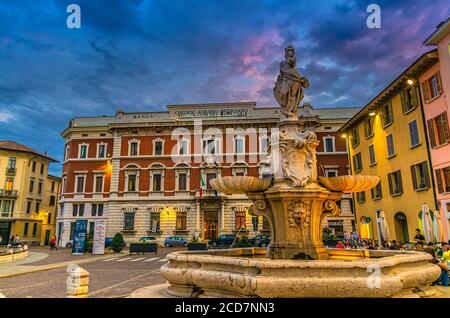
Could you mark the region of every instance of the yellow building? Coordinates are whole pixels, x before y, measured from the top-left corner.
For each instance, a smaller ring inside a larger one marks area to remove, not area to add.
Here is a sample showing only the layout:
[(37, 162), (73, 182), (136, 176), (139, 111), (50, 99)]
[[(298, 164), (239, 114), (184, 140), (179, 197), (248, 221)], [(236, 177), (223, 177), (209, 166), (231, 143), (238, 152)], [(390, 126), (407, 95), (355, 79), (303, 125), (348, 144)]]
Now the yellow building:
[(44, 154), (40, 153), (28, 147), (12, 141), (0, 141), (0, 234), (1, 238), (0, 245), (7, 244), (11, 236), (18, 235), (20, 240), (31, 245), (45, 244), (47, 238), (54, 234), (54, 228), (59, 187), (59, 178), (48, 175), (49, 164), (57, 161)]
[(423, 55), (381, 92), (358, 113), (343, 126), (340, 131), (343, 137), (347, 138), (347, 143), (352, 173), (358, 175), (378, 175), (381, 180), (377, 187), (369, 191), (357, 193), (354, 198), (356, 215), (357, 227), (363, 237), (384, 240), (412, 241), (415, 235), (415, 230), (420, 227), (422, 204), (427, 203), (430, 210), (436, 210), (436, 203), (430, 166), (430, 162), (420, 96), (421, 93), (417, 78), (435, 62), (435, 50)]

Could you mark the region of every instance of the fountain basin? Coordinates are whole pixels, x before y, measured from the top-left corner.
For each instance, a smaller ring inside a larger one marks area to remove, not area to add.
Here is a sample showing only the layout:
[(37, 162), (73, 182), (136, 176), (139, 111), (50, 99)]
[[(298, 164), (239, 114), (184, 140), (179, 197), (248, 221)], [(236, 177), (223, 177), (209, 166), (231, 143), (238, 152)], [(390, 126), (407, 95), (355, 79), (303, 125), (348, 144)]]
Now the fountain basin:
[(255, 177), (247, 176), (229, 176), (221, 177), (219, 176), (214, 179), (210, 181), (211, 186), (216, 190), (222, 192), (226, 194), (244, 194), (248, 192), (260, 192), (264, 191), (270, 187), (272, 180), (270, 179), (260, 179)]
[(337, 192), (350, 193), (359, 192), (369, 190), (374, 187), (378, 184), (380, 179), (378, 176), (360, 175), (343, 175), (345, 176), (329, 177), (319, 177), (319, 182), (329, 190)]
[(440, 274), (440, 268), (430, 262), (431, 258), (430, 254), (419, 252), (343, 250), (329, 249), (329, 260), (274, 260), (266, 257), (267, 250), (263, 248), (243, 248), (241, 249), (215, 250), (204, 252), (175, 252), (166, 256), (169, 262), (161, 267), (160, 273), (170, 284), (164, 294), (174, 297), (256, 297), (269, 298), (292, 297), (393, 297), (410, 292), (415, 288), (426, 286), (437, 279)]

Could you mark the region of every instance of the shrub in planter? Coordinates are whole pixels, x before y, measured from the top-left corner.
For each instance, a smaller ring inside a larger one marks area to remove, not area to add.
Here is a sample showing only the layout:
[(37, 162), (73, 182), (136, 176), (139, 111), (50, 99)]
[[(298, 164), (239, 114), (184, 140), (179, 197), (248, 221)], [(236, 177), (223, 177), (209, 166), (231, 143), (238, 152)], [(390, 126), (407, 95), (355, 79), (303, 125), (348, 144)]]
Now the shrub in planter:
[(252, 245), (248, 240), (247, 236), (242, 236), (239, 241), (235, 244), (235, 247), (251, 247)]
[(88, 233), (86, 237), (85, 246), (85, 251), (89, 253), (92, 253), (93, 243), (93, 233)]
[(111, 241), (111, 246), (110, 248), (116, 253), (120, 253), (124, 247), (125, 245), (125, 243), (123, 237), (121, 233), (116, 233), (116, 234), (113, 238), (112, 243)]
[(130, 245), (130, 253), (157, 253), (158, 247), (158, 243), (155, 241), (151, 241), (145, 242), (140, 241), (136, 242), (132, 242)]
[(194, 236), (193, 236), (191, 240), (187, 243), (188, 250), (207, 250), (208, 248), (208, 242), (200, 239), (198, 237)]

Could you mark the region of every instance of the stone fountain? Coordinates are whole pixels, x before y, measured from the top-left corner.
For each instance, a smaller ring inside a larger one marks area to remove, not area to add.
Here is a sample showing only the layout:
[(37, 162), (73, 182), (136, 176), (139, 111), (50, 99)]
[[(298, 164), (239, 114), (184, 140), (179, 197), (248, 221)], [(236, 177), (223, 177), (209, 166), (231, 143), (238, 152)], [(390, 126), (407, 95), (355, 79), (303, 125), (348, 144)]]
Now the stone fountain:
[(341, 198), (342, 194), (368, 190), (377, 185), (379, 178), (375, 176), (342, 176), (330, 178), (317, 177), (316, 149), (319, 143), (314, 132), (315, 121), (297, 117), (297, 111), (304, 94), (302, 89), (309, 86), (309, 81), (297, 72), (295, 51), (291, 45), (285, 49), (285, 61), (280, 63), (280, 72), (274, 88), (274, 95), (281, 108), (281, 116), (278, 126), (278, 133), (271, 136), (269, 161), (273, 172), (273, 179), (267, 180), (247, 176), (219, 177), (211, 181), (213, 188), (226, 194), (245, 193), (253, 203), (250, 209), (251, 214), (265, 217), (271, 222), (272, 242), (268, 250), (263, 248), (246, 248), (208, 251), (176, 252), (168, 255), (169, 262), (161, 267), (161, 275), (170, 283), (163, 291), (164, 295), (179, 297), (361, 297), (422, 296), (427, 294), (426, 286), (439, 277), (440, 269), (431, 263), (431, 256), (425, 253), (417, 252), (350, 250), (327, 249), (323, 244), (321, 224), (324, 217), (339, 215), (340, 211), (337, 201)]

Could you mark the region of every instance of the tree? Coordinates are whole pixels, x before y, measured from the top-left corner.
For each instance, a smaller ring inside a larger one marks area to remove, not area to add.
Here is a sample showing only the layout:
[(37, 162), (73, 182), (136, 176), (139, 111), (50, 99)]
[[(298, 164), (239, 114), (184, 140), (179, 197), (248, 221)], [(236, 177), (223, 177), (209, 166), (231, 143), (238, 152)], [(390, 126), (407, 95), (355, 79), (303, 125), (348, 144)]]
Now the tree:
[(111, 243), (111, 249), (116, 253), (120, 253), (124, 247), (125, 245), (125, 243), (123, 237), (121, 233), (116, 233)]

